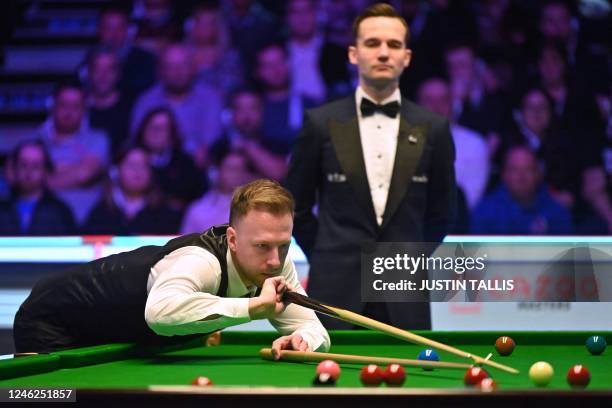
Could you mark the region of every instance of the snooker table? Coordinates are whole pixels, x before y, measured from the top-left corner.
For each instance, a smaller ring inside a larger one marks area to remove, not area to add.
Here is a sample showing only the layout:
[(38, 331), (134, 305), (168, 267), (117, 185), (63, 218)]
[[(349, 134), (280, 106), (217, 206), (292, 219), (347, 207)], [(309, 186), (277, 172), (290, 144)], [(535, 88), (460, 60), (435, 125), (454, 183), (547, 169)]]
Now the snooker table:
[[(258, 353), (261, 348), (268, 347), (278, 335), (273, 332), (234, 332), (222, 333), (220, 345), (205, 347), (203, 339), (197, 339), (181, 345), (169, 347), (144, 347), (131, 344), (112, 344), (69, 350), (47, 354), (0, 360), (0, 389), (23, 387), (44, 388), (76, 387), (76, 399), (81, 405), (106, 407), (127, 406), (217, 406), (230, 404), (256, 406), (275, 404), (330, 406), (346, 405), (357, 406), (397, 406), (402, 403), (417, 406), (514, 407), (551, 405), (602, 404), (609, 407), (612, 400), (612, 353), (610, 349), (598, 356), (590, 355), (584, 344), (589, 335), (600, 334), (612, 341), (612, 332), (445, 332), (413, 331), (416, 333), (482, 356), (492, 353), (494, 360), (520, 370), (520, 374), (514, 375), (491, 368), (486, 369), (498, 384), (497, 390), (489, 393), (467, 388), (463, 384), (464, 369), (438, 369), (431, 371), (408, 367), (406, 381), (402, 387), (362, 387), (359, 378), (361, 366), (341, 364), (342, 372), (336, 387), (312, 387), (316, 363), (277, 362), (262, 360)], [(374, 331), (331, 331), (332, 353), (409, 358), (415, 358), (423, 346), (406, 343)], [(529, 380), (528, 371), (533, 362), (547, 360), (555, 369), (551, 385), (537, 389)], [(565, 380), (566, 371), (574, 364), (585, 364), (591, 372), (591, 381), (587, 389), (571, 389)], [(510, 336), (518, 343), (512, 355), (501, 358), (494, 349), (494, 342), (501, 334)], [(191, 381), (198, 376), (210, 377), (215, 385), (206, 387), (191, 386)], [(461, 358), (439, 351), (441, 361), (467, 362)]]

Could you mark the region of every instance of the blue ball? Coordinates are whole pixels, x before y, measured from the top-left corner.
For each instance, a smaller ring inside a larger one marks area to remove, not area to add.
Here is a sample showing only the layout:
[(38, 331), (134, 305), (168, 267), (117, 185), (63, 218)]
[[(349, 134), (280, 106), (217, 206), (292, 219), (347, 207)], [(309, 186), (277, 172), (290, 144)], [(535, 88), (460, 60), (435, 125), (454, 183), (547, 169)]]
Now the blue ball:
[[(425, 350), (421, 350), (418, 356), (419, 360), (438, 361), (440, 360), (438, 355), (436, 351), (432, 349), (423, 349)], [(434, 370), (431, 368), (424, 368), (424, 370), (429, 371)]]
[(607, 345), (605, 338), (602, 336), (596, 335), (588, 338), (586, 342), (586, 346), (590, 353), (594, 355), (599, 355), (603, 353)]

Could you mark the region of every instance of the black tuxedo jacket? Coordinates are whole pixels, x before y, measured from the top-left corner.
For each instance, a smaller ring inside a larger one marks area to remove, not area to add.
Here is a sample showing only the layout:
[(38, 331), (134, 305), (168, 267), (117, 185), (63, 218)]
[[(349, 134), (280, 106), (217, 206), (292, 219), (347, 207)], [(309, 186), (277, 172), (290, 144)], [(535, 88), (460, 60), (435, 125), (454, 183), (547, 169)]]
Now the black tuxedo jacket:
[[(361, 301), (360, 274), (360, 253), (362, 244), (377, 242), (441, 242), (450, 227), (454, 214), (455, 200), (454, 147), (447, 120), (424, 109), (405, 99), (401, 101), (400, 123), (394, 167), (382, 224), (377, 223), (364, 163), (355, 99), (351, 96), (306, 112), (302, 130), (296, 140), (286, 184), (296, 199), (294, 235), (309, 259), (310, 265), (308, 292), (312, 297), (359, 313), (365, 307)], [(429, 303), (390, 303), (386, 305), (393, 324), (404, 328), (430, 328)], [(322, 319), (329, 328), (350, 328), (345, 324), (337, 320)]]

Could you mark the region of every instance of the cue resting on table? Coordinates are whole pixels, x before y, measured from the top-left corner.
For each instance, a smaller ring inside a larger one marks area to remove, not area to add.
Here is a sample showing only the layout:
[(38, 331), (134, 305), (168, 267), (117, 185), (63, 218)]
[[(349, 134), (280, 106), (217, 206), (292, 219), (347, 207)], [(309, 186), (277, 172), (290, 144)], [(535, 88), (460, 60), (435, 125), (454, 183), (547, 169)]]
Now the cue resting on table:
[[(432, 368), (467, 369), (471, 367), (471, 364), (409, 359), (400, 358), (382, 357), (330, 353), (316, 352), (309, 352), (289, 350), (280, 350), (280, 360), (284, 361), (305, 362), (318, 362), (330, 359), (338, 363), (349, 364), (370, 364), (383, 365), (398, 364), (404, 366), (427, 368)], [(260, 355), (263, 359), (270, 360), (274, 359), (271, 348), (261, 348)]]
[(324, 304), (321, 302), (292, 291), (286, 291), (283, 296), (283, 301), (287, 303), (293, 303), (313, 310), (320, 313), (363, 327), (382, 332), (396, 338), (442, 350), (455, 355), (473, 360), (475, 364), (483, 365), (487, 365), (512, 374), (517, 374), (520, 372), (513, 368), (481, 357), (461, 350), (457, 348), (438, 342), (375, 320), (347, 310)]

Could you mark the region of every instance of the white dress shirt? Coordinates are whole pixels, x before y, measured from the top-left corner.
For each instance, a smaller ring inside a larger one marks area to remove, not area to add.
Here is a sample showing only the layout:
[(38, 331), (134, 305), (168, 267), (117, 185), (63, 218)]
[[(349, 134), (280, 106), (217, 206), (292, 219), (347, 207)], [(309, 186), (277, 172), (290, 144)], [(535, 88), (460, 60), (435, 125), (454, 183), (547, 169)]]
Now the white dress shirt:
[[(400, 113), (394, 119), (380, 112), (376, 112), (372, 115), (364, 118), (361, 114), (360, 107), (362, 97), (377, 103), (359, 86), (356, 91), (355, 95), (357, 106), (360, 136), (367, 176), (378, 225), (382, 225), (383, 217), (387, 201), (394, 164), (400, 123)], [(395, 101), (401, 104), (401, 96), (398, 88), (394, 93), (380, 103), (385, 104)]]
[[(145, 309), (145, 319), (150, 328), (156, 333), (164, 336), (185, 335), (211, 332), (250, 321), (249, 312), (249, 297), (256, 293), (257, 287), (246, 287), (239, 275), (228, 249), (226, 257), (228, 278), (227, 297), (220, 297), (212, 294), (218, 291), (221, 281), (221, 265), (213, 254), (198, 246), (186, 246), (171, 252), (151, 268), (147, 284), (148, 296)], [(313, 311), (291, 303), (277, 318), (269, 321), (282, 335), (300, 334), (311, 350), (327, 351), (330, 346), (330, 340), (327, 332)], [(301, 294), (306, 294), (299, 282), (294, 263), (287, 255), (281, 274), (292, 287)]]

